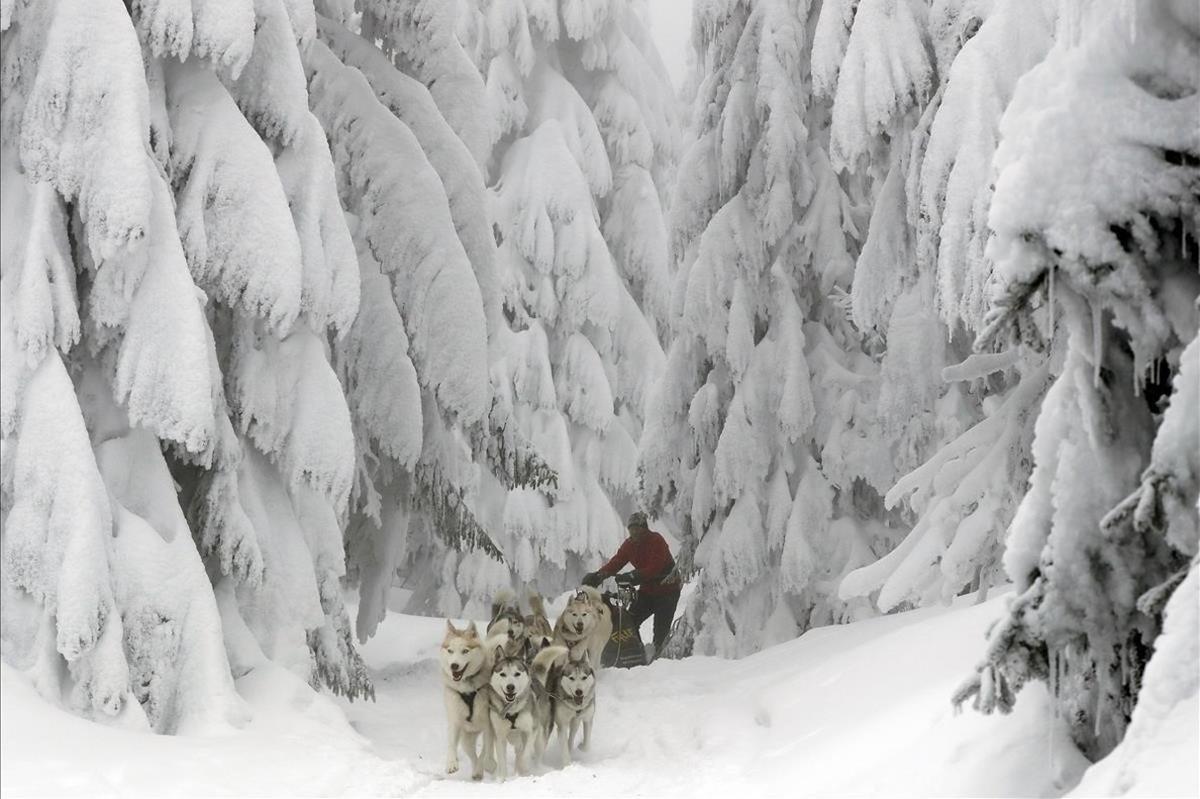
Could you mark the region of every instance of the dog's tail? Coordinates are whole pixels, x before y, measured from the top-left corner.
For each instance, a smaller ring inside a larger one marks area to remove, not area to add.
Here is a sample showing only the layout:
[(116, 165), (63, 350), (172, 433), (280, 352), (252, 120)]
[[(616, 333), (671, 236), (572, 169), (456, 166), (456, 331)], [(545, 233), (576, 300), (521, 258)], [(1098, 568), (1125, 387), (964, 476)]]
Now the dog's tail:
[(509, 589), (501, 589), (494, 595), (491, 607), (491, 617), (494, 621), (507, 606), (516, 607), (516, 597), (513, 591)]
[(509, 642), (507, 631), (502, 633), (491, 635), (483, 641), (483, 646), (486, 659), (485, 668), (489, 673), (495, 665), (497, 659), (503, 657), (504, 648)]
[(546, 687), (552, 669), (566, 662), (570, 650), (566, 646), (552, 645), (543, 649), (535, 655), (529, 670), (536, 681), (544, 687)]
[(532, 612), (532, 615), (536, 616), (547, 617), (544, 602), (542, 596), (538, 593), (534, 591), (529, 593), (528, 598), (528, 602)]

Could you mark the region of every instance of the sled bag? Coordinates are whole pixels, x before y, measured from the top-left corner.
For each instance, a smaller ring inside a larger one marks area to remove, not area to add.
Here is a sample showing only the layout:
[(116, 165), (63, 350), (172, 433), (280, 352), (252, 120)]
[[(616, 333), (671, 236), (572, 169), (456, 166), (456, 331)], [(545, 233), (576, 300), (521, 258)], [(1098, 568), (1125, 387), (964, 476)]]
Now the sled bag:
[(629, 613), (614, 602), (610, 606), (613, 622), (613, 631), (602, 653), (601, 662), (604, 667), (628, 668), (645, 664), (645, 651), (638, 629)]

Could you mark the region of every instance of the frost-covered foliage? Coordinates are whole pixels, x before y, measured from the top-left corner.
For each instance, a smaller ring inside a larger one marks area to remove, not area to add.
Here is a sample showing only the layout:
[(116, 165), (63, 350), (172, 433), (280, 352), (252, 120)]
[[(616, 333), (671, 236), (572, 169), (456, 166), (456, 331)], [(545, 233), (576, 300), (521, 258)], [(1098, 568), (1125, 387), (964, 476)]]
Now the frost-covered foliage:
[[(849, 59), (860, 30), (876, 42), (870, 54), (896, 52), (892, 62), (865, 61), (867, 72), (853, 60), (821, 85), (835, 95), (835, 132), (843, 138), (851, 195), (871, 210), (850, 296), (855, 324), (877, 336), (880, 363), (877, 423), (890, 457), (885, 503), (901, 521), (913, 524), (901, 544), (883, 558), (848, 575), (838, 590), (844, 598), (870, 596), (883, 611), (909, 603), (946, 602), (962, 591), (986, 589), (1002, 580), (1003, 539), (1029, 477), (1032, 420), (1050, 380), (1045, 354), (1024, 346), (968, 356), (970, 341), (981, 328), (993, 266), (985, 250), (993, 180), (992, 161), (1003, 115), (1019, 78), (1044, 58), (1052, 39), (1053, 10), (1030, 1), (942, 0), (915, 15), (901, 3), (862, 3), (851, 20)], [(829, 21), (813, 52), (836, 53), (838, 27)], [(860, 82), (891, 64), (906, 68), (861, 87)], [(837, 113), (846, 97), (868, 109)], [(904, 25), (879, 27), (879, 14)], [(838, 7), (826, 5), (821, 15), (836, 14)]]
[(317, 40), (307, 47), (303, 58), (313, 110), (331, 145), (339, 195), (352, 229), (361, 289), (360, 315), (332, 348), (334, 366), (349, 400), (356, 454), (349, 509), (347, 554), (350, 576), (361, 588), (356, 632), (362, 641), (373, 633), (386, 610), (387, 594), (396, 575), (417, 586), (412, 607), (428, 612), (459, 613), (461, 604), (457, 565), (462, 558), (462, 582), (479, 575), (503, 575), (512, 550), (502, 550), (495, 539), (499, 523), (480, 488), (496, 485), (519, 492), (554, 483), (556, 476), (496, 393), (489, 372), (505, 329), (488, 197), (480, 164), (494, 140), (492, 117), (483, 108), (483, 80), (455, 36), (453, 3), (364, 3), (358, 31), (351, 14), (317, 15)]
[(878, 509), (879, 497), (870, 486), (886, 482), (874, 475), (869, 410), (875, 398), (874, 369), (838, 298), (850, 288), (855, 253), (853, 212), (829, 159), (829, 106), (811, 94), (809, 56), (804, 47), (814, 20), (804, 5), (778, 0), (698, 5), (693, 31), (701, 78), (694, 106), (690, 145), (682, 159), (671, 214), (671, 248), (676, 267), (671, 318), (674, 338), (651, 404), (641, 453), (645, 498), (650, 509), (675, 519), (682, 542), (679, 562), (698, 571), (698, 588), (674, 642), (676, 650), (739, 655), (794, 636), (807, 627), (847, 619), (868, 608), (865, 601), (840, 602), (835, 592), (841, 574), (882, 554), (871, 549), (876, 525), (861, 522), (858, 515)]
[(457, 36), (460, 3), (441, 0), (357, 0), (362, 12), (361, 33), (366, 40), (380, 42), (384, 53), (397, 69), (426, 86), (441, 113), (479, 165), (483, 165), (499, 135), (494, 117), (485, 112), (487, 101), (484, 81), (471, 57)]
[[(1197, 332), (1197, 229), (1200, 224), (1200, 84), (1200, 15), (1188, 4), (1134, 2), (1085, 19), (1063, 16), (1065, 29), (1046, 59), (1021, 81), (1002, 123), (996, 188), (988, 223), (996, 233), (987, 253), (996, 262), (997, 284), (978, 345), (1014, 341), (1049, 351), (1056, 377), (1038, 416), (1030, 487), (1013, 522), (1003, 563), (1018, 592), (1008, 612), (992, 629), (986, 659), (956, 697), (986, 710), (1008, 710), (1022, 684), (1034, 678), (1048, 682), (1080, 748), (1091, 757), (1103, 756), (1119, 741), (1129, 720), (1168, 595), (1194, 587), (1183, 579), (1197, 550)], [(1194, 630), (1165, 640), (1154, 672), (1163, 675), (1183, 666), (1175, 658), (1194, 656)], [(1147, 672), (1143, 696), (1161, 705), (1164, 679)], [(1166, 412), (1159, 406), (1169, 389)]]
[[(495, 269), (497, 323), (492, 328), (488, 369), (471, 369), (472, 377), (490, 381), (489, 439), (480, 455), (488, 466), (470, 503), (503, 563), (477, 551), (456, 556), (427, 531), (412, 530), (407, 552), (387, 550), (415, 578), (411, 608), (452, 613), (488, 606), (495, 590), (515, 583), (558, 592), (615, 548), (636, 487), (636, 457), (647, 392), (664, 359), (659, 339), (669, 302), (670, 281), (662, 196), (675, 152), (674, 100), (665, 73), (634, 4), (491, 0), (466, 5), (460, 27), (483, 77), (485, 104), (471, 107), (471, 115), (496, 122), (484, 163), (490, 188), (485, 215), (470, 210), (467, 222), (489, 221), (488, 237), (497, 244)], [(451, 484), (477, 471), (462, 444), (439, 426), (427, 426), (427, 453), (459, 466), (432, 472), (418, 467), (417, 477)], [(436, 45), (444, 21), (419, 11), (409, 18), (369, 3), (375, 26), (389, 26), (399, 62), (412, 62), (401, 43), (414, 20), (431, 27), (421, 46)]]
[(344, 573), (343, 524), (355, 471), (355, 440), (347, 400), (329, 359), (329, 343), (344, 339), (359, 311), (360, 277), (357, 254), (338, 199), (338, 178), (324, 134), (311, 112), (300, 52), (316, 38), (316, 13), (302, 2), (232, 0), (218, 4), (141, 0), (127, 5), (61, 0), (5, 7), (1, 161), (5, 231), (0, 280), (3, 357), (3, 657), (31, 674), (45, 696), (91, 715), (173, 732), (240, 718), (234, 681), (266, 656), (351, 697), (371, 694), (370, 681), (352, 644), (339, 582)]

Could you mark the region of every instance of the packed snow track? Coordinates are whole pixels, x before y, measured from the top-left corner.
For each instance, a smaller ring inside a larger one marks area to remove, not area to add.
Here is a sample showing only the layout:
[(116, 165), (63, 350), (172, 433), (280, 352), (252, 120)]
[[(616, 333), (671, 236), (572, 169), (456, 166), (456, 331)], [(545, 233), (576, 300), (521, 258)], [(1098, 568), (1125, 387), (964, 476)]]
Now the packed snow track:
[(20, 673), (3, 668), (3, 795), (150, 796), (173, 795), (356, 796), (783, 796), (1059, 796), (1075, 787), (1087, 764), (1069, 744), (1040, 684), (1029, 685), (1011, 718), (953, 712), (948, 697), (977, 659), (988, 622), (1001, 612), (1002, 597), (980, 605), (927, 609), (812, 631), (798, 639), (738, 661), (699, 657), (601, 673), (596, 724), (591, 748), (560, 770), (553, 747), (534, 775), (473, 783), (465, 772), (445, 775), (446, 726), (436, 660), (445, 621), (391, 613), (363, 651), (374, 677), (378, 701), (350, 703), (311, 693), (302, 681), (270, 665), (237, 680), (253, 718), (239, 729), (223, 728), (204, 735), (165, 736), (95, 725), (44, 703)]

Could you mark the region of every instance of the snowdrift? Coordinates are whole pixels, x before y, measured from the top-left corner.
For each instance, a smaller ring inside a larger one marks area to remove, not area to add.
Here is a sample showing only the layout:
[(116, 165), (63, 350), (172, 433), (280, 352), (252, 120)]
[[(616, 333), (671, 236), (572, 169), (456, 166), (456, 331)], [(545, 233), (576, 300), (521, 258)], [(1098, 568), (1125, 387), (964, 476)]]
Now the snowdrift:
[[(986, 627), (1001, 611), (1002, 598), (981, 605), (925, 609), (807, 633), (800, 638), (738, 661), (703, 658), (658, 662), (647, 668), (603, 673), (593, 747), (563, 771), (548, 762), (537, 776), (476, 785), (459, 775), (444, 777), (445, 725), (434, 657), (444, 628), (442, 620), (390, 614), (363, 653), (375, 679), (379, 702), (351, 704), (316, 695), (289, 673), (263, 666), (237, 682), (255, 717), (245, 728), (175, 738), (91, 724), (44, 702), (16, 671), (3, 666), (0, 703), (0, 751), (3, 795), (366, 795), (523, 796), (716, 795), (1059, 796), (1077, 785), (1088, 763), (1071, 746), (1040, 685), (1029, 686), (1011, 717), (953, 714), (948, 696), (977, 659)], [(1167, 729), (1179, 751), (1196, 751), (1196, 704)], [(1195, 775), (1177, 767), (1173, 777), (1158, 776), (1154, 789), (1158, 794), (1196, 792)]]

